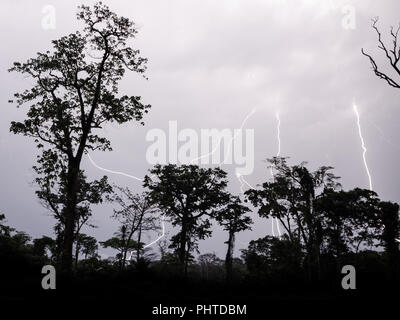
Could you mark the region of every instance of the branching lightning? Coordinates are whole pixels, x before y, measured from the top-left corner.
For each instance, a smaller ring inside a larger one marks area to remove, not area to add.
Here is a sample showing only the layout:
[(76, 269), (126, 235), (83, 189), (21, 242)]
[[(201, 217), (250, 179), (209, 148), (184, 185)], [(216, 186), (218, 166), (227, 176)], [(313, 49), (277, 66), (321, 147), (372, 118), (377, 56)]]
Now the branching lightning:
[[(143, 181), (143, 179), (136, 176), (127, 174), (123, 172), (107, 169), (98, 165), (91, 157), (88, 153), (87, 155), (92, 165), (98, 169), (110, 173), (120, 175), (139, 181)], [(242, 130), (244, 126), (247, 121), (256, 111), (255, 107), (245, 118), (242, 123), (239, 129), (236, 133), (232, 138), (229, 145), (227, 153), (229, 152), (232, 146), (232, 144), (236, 137)], [(160, 218), (162, 229), (162, 234), (158, 238), (151, 242), (145, 245), (144, 248), (150, 247), (156, 243), (165, 236), (165, 215), (162, 215)], [(220, 138), (219, 142), (215, 148), (209, 153), (200, 156), (192, 160), (191, 163), (202, 158), (209, 156), (216, 152), (220, 147), (221, 142), (223, 138)], [(252, 188), (250, 184), (239, 174), (237, 174), (237, 178), (241, 184), (240, 188), (243, 194), (243, 185), (246, 184), (251, 188)], [(132, 250), (128, 259), (129, 261), (133, 254)]]
[[(165, 218), (165, 214), (163, 214), (160, 218), (162, 229), (162, 234), (157, 238), (153, 241), (143, 246), (144, 249), (153, 245), (163, 238), (165, 235), (165, 224), (164, 222)], [(130, 253), (128, 260), (131, 260), (132, 256), (134, 252), (133, 249)]]
[[(239, 133), (241, 133), (244, 126), (248, 119), (256, 112), (256, 108), (255, 108), (251, 110), (251, 111), (245, 118), (242, 123), (238, 131), (234, 135), (231, 139), (225, 155), (223, 159), (225, 160), (226, 156), (231, 150), (232, 144), (235, 139)], [(193, 159), (192, 159), (190, 163), (192, 163), (200, 159), (213, 155), (216, 151), (220, 149), (222, 140), (222, 136), (221, 136), (218, 141), (218, 142), (212, 151), (208, 153), (201, 155), (200, 156)], [(222, 162), (221, 160), (219, 166), (221, 166)]]
[(234, 135), (230, 141), (229, 145), (227, 149), (227, 151), (224, 157), (225, 160), (226, 156), (231, 150), (233, 142), (236, 138), (243, 130), (243, 128), (248, 119), (256, 112), (256, 108), (253, 108), (250, 113), (246, 116), (241, 125), (239, 129)]
[(140, 181), (143, 181), (143, 179), (138, 177), (121, 172), (107, 169), (100, 166), (96, 164), (89, 154), (87, 154), (88, 157), (93, 166), (94, 166), (100, 170), (110, 173), (124, 176), (130, 178)]
[[(363, 151), (363, 162), (368, 178), (369, 184), (369, 188), (372, 192), (373, 189), (372, 184), (372, 176), (371, 176), (366, 157), (367, 150), (362, 132), (360, 120), (360, 115), (356, 104), (354, 104), (353, 109), (356, 116), (359, 137), (361, 143), (361, 147)], [(94, 166), (100, 170), (110, 173), (124, 176), (139, 181), (143, 181), (143, 179), (135, 176), (127, 174), (123, 172), (111, 170), (104, 168), (100, 166), (93, 160), (89, 154), (87, 154), (88, 157), (93, 166)], [(277, 130), (277, 138), (278, 148), (277, 152), (276, 157), (279, 157), (281, 153), (281, 143), (280, 130), (281, 122), (279, 112), (276, 112)], [(150, 247), (156, 243), (165, 236), (165, 222), (164, 224), (165, 217), (163, 214), (160, 219), (162, 228), (162, 234), (158, 238), (144, 246), (144, 248)], [(249, 188), (253, 188), (244, 178), (240, 173), (236, 173), (236, 176), (240, 184), (240, 189), (243, 194), (244, 192), (243, 188), (246, 184)], [(274, 222), (280, 238), (281, 236), (281, 232), (278, 219), (274, 217), (272, 225), (272, 233), (275, 237), (275, 233)], [(246, 117), (243, 121), (240, 130), (242, 130), (246, 122), (251, 115), (255, 113), (255, 109), (253, 109)], [(236, 137), (238, 133), (232, 137), (228, 150), (232, 147), (232, 144)], [(217, 150), (212, 150), (212, 152), (206, 155), (203, 155), (197, 159), (208, 156)], [(274, 178), (273, 166), (270, 169), (271, 176)], [(133, 252), (130, 252), (129, 260), (131, 259)], [(396, 239), (399, 243), (400, 240)]]
[[(141, 181), (145, 180), (143, 178), (139, 178), (135, 176), (127, 174), (123, 172), (111, 170), (104, 168), (100, 166), (93, 160), (89, 154), (88, 152), (87, 155), (89, 159), (93, 166), (100, 170), (110, 173), (120, 175), (137, 180), (137, 181)], [(146, 248), (151, 246), (156, 243), (165, 236), (165, 221), (164, 223), (165, 218), (165, 214), (162, 214), (160, 218), (161, 225), (162, 229), (162, 233), (158, 238), (151, 242), (143, 246), (143, 248)], [(131, 260), (133, 253), (131, 250), (128, 260)], [(154, 177), (154, 174), (153, 176), (150, 177)]]
[(353, 109), (355, 113), (357, 121), (358, 131), (359, 136), (361, 143), (361, 147), (363, 151), (362, 157), (363, 155), (363, 161), (366, 172), (368, 177), (369, 183), (369, 190), (373, 191), (372, 182), (372, 178), (369, 169), (368, 164), (366, 158), (367, 149), (365, 145), (364, 138), (363, 138), (361, 126), (360, 121), (360, 117), (357, 106), (356, 104), (353, 104)]
[[(280, 132), (280, 128), (281, 122), (279, 113), (277, 110), (276, 114), (277, 126), (277, 134), (278, 150), (276, 156), (277, 157), (279, 157), (281, 152), (281, 145)], [(275, 236), (274, 225), (275, 222), (277, 230), (278, 231), (279, 237), (281, 237), (281, 233), (278, 219), (275, 217), (274, 219), (273, 217), (272, 226), (271, 224), (272, 232), (273, 236)], [(274, 177), (274, 175), (272, 165), (270, 168), (270, 172), (273, 179)]]
[(241, 173), (236, 172), (236, 176), (240, 184), (240, 187), (241, 193), (244, 193), (244, 188), (243, 190), (244, 185), (247, 185), (250, 189), (254, 189), (253, 188), (244, 178), (243, 175), (239, 174)]
[[(243, 127), (244, 127), (248, 119), (256, 112), (256, 108), (253, 108), (250, 113), (246, 116), (242, 122), (240, 127), (239, 128), (234, 134), (230, 141), (226, 152), (224, 155), (223, 161), (224, 161), (231, 150), (234, 141), (239, 134), (243, 131)], [(236, 176), (240, 184), (240, 187), (241, 193), (244, 193), (243, 187), (245, 183), (249, 188), (253, 188), (252, 187), (244, 178), (239, 172), (235, 172)], [(221, 141), (221, 137), (218, 144), (219, 148), (220, 147)], [(220, 167), (223, 163), (221, 160), (219, 165)], [(213, 150), (211, 154), (215, 152), (217, 148)], [(205, 156), (209, 156), (207, 155), (209, 154), (205, 155)], [(203, 157), (205, 157), (204, 156), (200, 156)]]
[(400, 146), (394, 142), (390, 138), (386, 136), (382, 128), (378, 126), (375, 122), (372, 121), (367, 119), (367, 120), (379, 133), (383, 141), (384, 141), (394, 147), (398, 149), (400, 149)]

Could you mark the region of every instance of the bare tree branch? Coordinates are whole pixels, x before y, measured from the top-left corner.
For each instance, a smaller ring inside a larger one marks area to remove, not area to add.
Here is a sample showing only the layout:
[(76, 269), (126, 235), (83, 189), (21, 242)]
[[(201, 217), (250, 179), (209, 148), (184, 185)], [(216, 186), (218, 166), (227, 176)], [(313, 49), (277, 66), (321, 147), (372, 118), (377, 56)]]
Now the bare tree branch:
[[(400, 70), (398, 66), (400, 59), (400, 48), (398, 45), (398, 36), (400, 29), (400, 23), (398, 28), (395, 33), (392, 26), (390, 30), (390, 34), (393, 39), (392, 41), (393, 47), (390, 49), (386, 46), (382, 38), (382, 35), (377, 26), (378, 18), (374, 18), (373, 20), (372, 28), (376, 31), (378, 38), (378, 48), (384, 52), (386, 57), (389, 61), (390, 65), (395, 72), (400, 76)], [(400, 88), (400, 82), (394, 79), (387, 74), (381, 71), (380, 70), (374, 58), (369, 54), (365, 52), (362, 47), (361, 51), (364, 56), (368, 57), (371, 64), (373, 70), (376, 76), (384, 80), (391, 86), (395, 88)]]

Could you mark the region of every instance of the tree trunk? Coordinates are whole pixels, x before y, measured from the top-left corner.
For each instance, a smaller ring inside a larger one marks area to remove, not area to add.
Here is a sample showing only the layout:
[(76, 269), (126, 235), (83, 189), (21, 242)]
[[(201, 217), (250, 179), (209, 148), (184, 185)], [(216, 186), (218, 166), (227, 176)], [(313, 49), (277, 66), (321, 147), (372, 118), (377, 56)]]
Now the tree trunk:
[(138, 232), (138, 234), (137, 255), (136, 261), (138, 262), (140, 258), (141, 248), (141, 240), (142, 228), (140, 225)]
[(79, 260), (79, 255), (80, 247), (79, 238), (77, 237), (76, 241), (75, 256), (75, 269), (77, 268), (78, 258)]
[(182, 218), (182, 225), (180, 237), (179, 257), (180, 267), (181, 274), (186, 276), (185, 273), (186, 249), (186, 245), (187, 223), (187, 219), (184, 214), (184, 216)]
[(67, 197), (67, 202), (65, 210), (65, 222), (63, 247), (61, 261), (61, 267), (63, 272), (67, 273), (71, 273), (72, 269), (72, 256), (76, 219), (76, 213), (77, 193), (79, 189), (78, 183), (79, 165), (74, 163), (69, 165), (68, 172)]
[(306, 247), (308, 258), (309, 277), (312, 283), (320, 280), (320, 251), (319, 247), (317, 234), (316, 232), (317, 224), (313, 215), (313, 209), (312, 205), (313, 197), (310, 193), (310, 195), (306, 197), (306, 206), (304, 214), (308, 230), (308, 243)]
[(128, 248), (129, 247), (125, 247), (124, 250), (122, 259), (121, 270), (125, 268), (126, 263), (126, 259)]
[(229, 233), (229, 238), (227, 243), (228, 245), (228, 247), (225, 260), (226, 276), (226, 280), (228, 283), (231, 282), (232, 278), (232, 253), (234, 237), (234, 234), (231, 230)]
[(120, 267), (120, 270), (123, 270), (125, 267), (127, 251), (128, 251), (130, 239), (128, 238), (130, 237), (126, 238), (126, 228), (124, 228), (122, 232), (122, 238), (123, 248)]

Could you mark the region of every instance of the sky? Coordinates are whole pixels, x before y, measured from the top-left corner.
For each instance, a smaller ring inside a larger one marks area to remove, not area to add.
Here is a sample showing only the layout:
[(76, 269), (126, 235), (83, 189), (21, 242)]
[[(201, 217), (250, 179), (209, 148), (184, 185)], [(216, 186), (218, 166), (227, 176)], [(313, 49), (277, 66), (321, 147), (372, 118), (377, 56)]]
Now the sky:
[[(191, 129), (199, 135), (203, 129), (246, 129), (254, 132), (254, 171), (245, 177), (244, 190), (272, 178), (264, 160), (278, 154), (276, 113), (280, 118), (281, 156), (290, 156), (290, 165), (306, 160), (313, 171), (323, 165), (332, 165), (345, 190), (357, 187), (368, 188), (369, 183), (363, 160), (363, 155), (353, 103), (358, 107), (362, 132), (367, 151), (366, 158), (374, 189), (383, 200), (399, 201), (400, 173), (398, 169), (399, 144), (400, 90), (392, 88), (373, 74), (368, 59), (361, 54), (361, 47), (374, 56), (382, 70), (390, 72), (383, 54), (377, 47), (376, 35), (371, 27), (371, 19), (379, 15), (378, 25), (387, 42), (390, 26), (400, 24), (400, 3), (396, 0), (355, 0), (351, 1), (319, 0), (218, 0), (139, 0), (125, 1), (104, 1), (114, 12), (134, 20), (139, 32), (133, 44), (148, 60), (147, 81), (133, 73), (127, 73), (120, 86), (121, 93), (142, 96), (144, 102), (153, 105), (142, 127), (135, 123), (105, 126), (104, 133), (112, 142), (113, 152), (89, 154), (99, 166), (143, 178), (151, 166), (145, 154), (151, 144), (145, 137), (151, 130), (160, 129), (168, 136), (169, 121), (176, 122), (178, 130)], [(80, 1), (49, 1), (5, 0), (0, 3), (0, 26), (2, 42), (0, 49), (0, 99), (1, 103), (0, 132), (0, 212), (6, 215), (8, 224), (33, 236), (52, 235), (54, 220), (36, 198), (33, 169), (37, 152), (31, 138), (10, 134), (10, 121), (24, 119), (27, 107), (19, 109), (7, 102), (14, 93), (30, 86), (31, 80), (24, 76), (6, 72), (14, 61), (23, 61), (50, 48), (50, 41), (75, 31), (81, 27), (75, 16)], [(93, 208), (92, 222), (99, 228), (83, 230), (101, 241), (111, 237), (118, 224), (111, 219), (112, 205), (104, 204)], [(271, 221), (259, 218), (254, 210), (251, 215), (255, 223), (252, 230), (237, 234), (236, 254), (252, 240), (271, 234)], [(98, 170), (86, 156), (82, 165), (90, 178), (98, 178), (106, 174), (113, 183), (141, 192), (141, 182), (127, 177)], [(214, 226), (212, 238), (200, 242), (200, 253), (213, 252), (223, 258), (227, 233)], [(241, 195), (241, 185), (235, 174), (235, 164), (223, 165), (229, 175), (229, 192)], [(175, 231), (167, 224), (167, 234), (172, 235)], [(114, 252), (101, 249), (104, 256)], [(149, 242), (157, 235), (149, 235)]]

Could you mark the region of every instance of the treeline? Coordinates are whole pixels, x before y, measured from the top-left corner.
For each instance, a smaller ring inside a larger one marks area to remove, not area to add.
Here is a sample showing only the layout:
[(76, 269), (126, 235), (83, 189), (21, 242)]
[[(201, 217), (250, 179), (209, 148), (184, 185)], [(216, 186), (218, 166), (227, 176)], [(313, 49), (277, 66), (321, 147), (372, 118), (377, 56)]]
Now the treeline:
[[(134, 22), (111, 11), (109, 7), (99, 2), (90, 7), (83, 5), (78, 8), (77, 19), (84, 25), (79, 32), (74, 32), (53, 41), (51, 48), (24, 62), (15, 62), (9, 70), (30, 78), (33, 84), (29, 89), (14, 94), (15, 104), (20, 107), (29, 105), (25, 120), (11, 122), (10, 132), (31, 137), (39, 150), (35, 167), (36, 196), (55, 218), (54, 238), (46, 237), (35, 239), (6, 225), (5, 216), (0, 217), (0, 267), (3, 275), (39, 274), (41, 265), (51, 264), (57, 267), (58, 273), (72, 279), (81, 275), (141, 273), (152, 273), (169, 277), (210, 279), (229, 283), (282, 284), (323, 284), (327, 287), (337, 286), (341, 268), (344, 264), (352, 264), (359, 271), (372, 272), (376, 279), (386, 279), (391, 283), (399, 283), (399, 208), (397, 204), (380, 200), (375, 192), (363, 189), (343, 190), (330, 167), (324, 166), (313, 172), (308, 169), (305, 163), (289, 166), (286, 158), (274, 158), (270, 160), (273, 178), (239, 196), (228, 193), (227, 173), (219, 168), (203, 168), (196, 165), (158, 165), (151, 169), (143, 184), (144, 192), (138, 194), (126, 188), (110, 185), (106, 176), (96, 180), (89, 180), (82, 168), (82, 157), (93, 151), (111, 151), (111, 141), (104, 135), (103, 126), (113, 123), (142, 122), (151, 105), (143, 103), (139, 95), (120, 95), (119, 84), (128, 70), (143, 77), (147, 67), (147, 61), (132, 44), (138, 31)], [(271, 219), (281, 227), (282, 235), (264, 237), (251, 241), (240, 257), (233, 257), (236, 234), (252, 228), (251, 205), (260, 217)], [(108, 201), (116, 205), (112, 217), (119, 222), (119, 228), (111, 239), (96, 239), (82, 232), (84, 226), (90, 226), (94, 207)], [(226, 255), (221, 259), (212, 254), (197, 256), (199, 241), (212, 236), (212, 224), (218, 224), (226, 233)], [(144, 240), (149, 233), (156, 237), (162, 232), (160, 224), (161, 220), (168, 220), (178, 232), (169, 239), (164, 238), (151, 245)], [(115, 259), (109, 260), (100, 259), (98, 252), (100, 247), (116, 249)]]
[[(74, 275), (136, 272), (157, 274), (163, 277), (175, 277), (232, 283), (273, 284), (277, 286), (299, 286), (320, 284), (329, 288), (339, 287), (342, 267), (349, 264), (365, 275), (374, 275), (373, 279), (395, 284), (399, 279), (399, 237), (400, 229), (398, 204), (380, 200), (375, 192), (363, 189), (343, 190), (331, 167), (324, 166), (313, 172), (307, 168), (306, 163), (290, 166), (285, 158), (277, 157), (268, 161), (275, 175), (257, 188), (246, 191), (242, 198), (227, 192), (227, 173), (218, 168), (203, 168), (193, 165), (156, 165), (144, 179), (144, 192), (135, 195), (130, 189), (113, 186), (104, 198), (116, 206), (112, 217), (118, 220), (120, 226), (112, 238), (99, 242), (95, 238), (79, 232), (83, 225), (90, 225), (90, 216), (83, 217), (74, 237)], [(63, 232), (61, 221), (55, 226), (56, 238), (45, 237), (31, 240), (28, 235), (6, 226), (4, 214), (0, 221), (1, 259), (3, 268), (8, 265), (11, 271), (18, 262), (31, 263), (38, 267), (45, 264), (60, 265)], [(248, 248), (242, 250), (240, 258), (232, 256), (237, 233), (246, 230), (251, 230), (252, 224), (250, 204), (254, 206), (259, 217), (278, 220), (282, 235), (271, 236), (266, 233), (264, 237), (250, 241)], [(226, 256), (222, 259), (213, 253), (199, 254), (198, 246), (199, 241), (211, 236), (213, 221), (226, 231)], [(178, 232), (170, 238), (163, 237), (150, 246), (143, 240), (147, 234), (155, 238), (161, 233), (161, 219), (170, 222)], [(102, 260), (98, 254), (99, 246), (116, 249), (116, 257)]]

